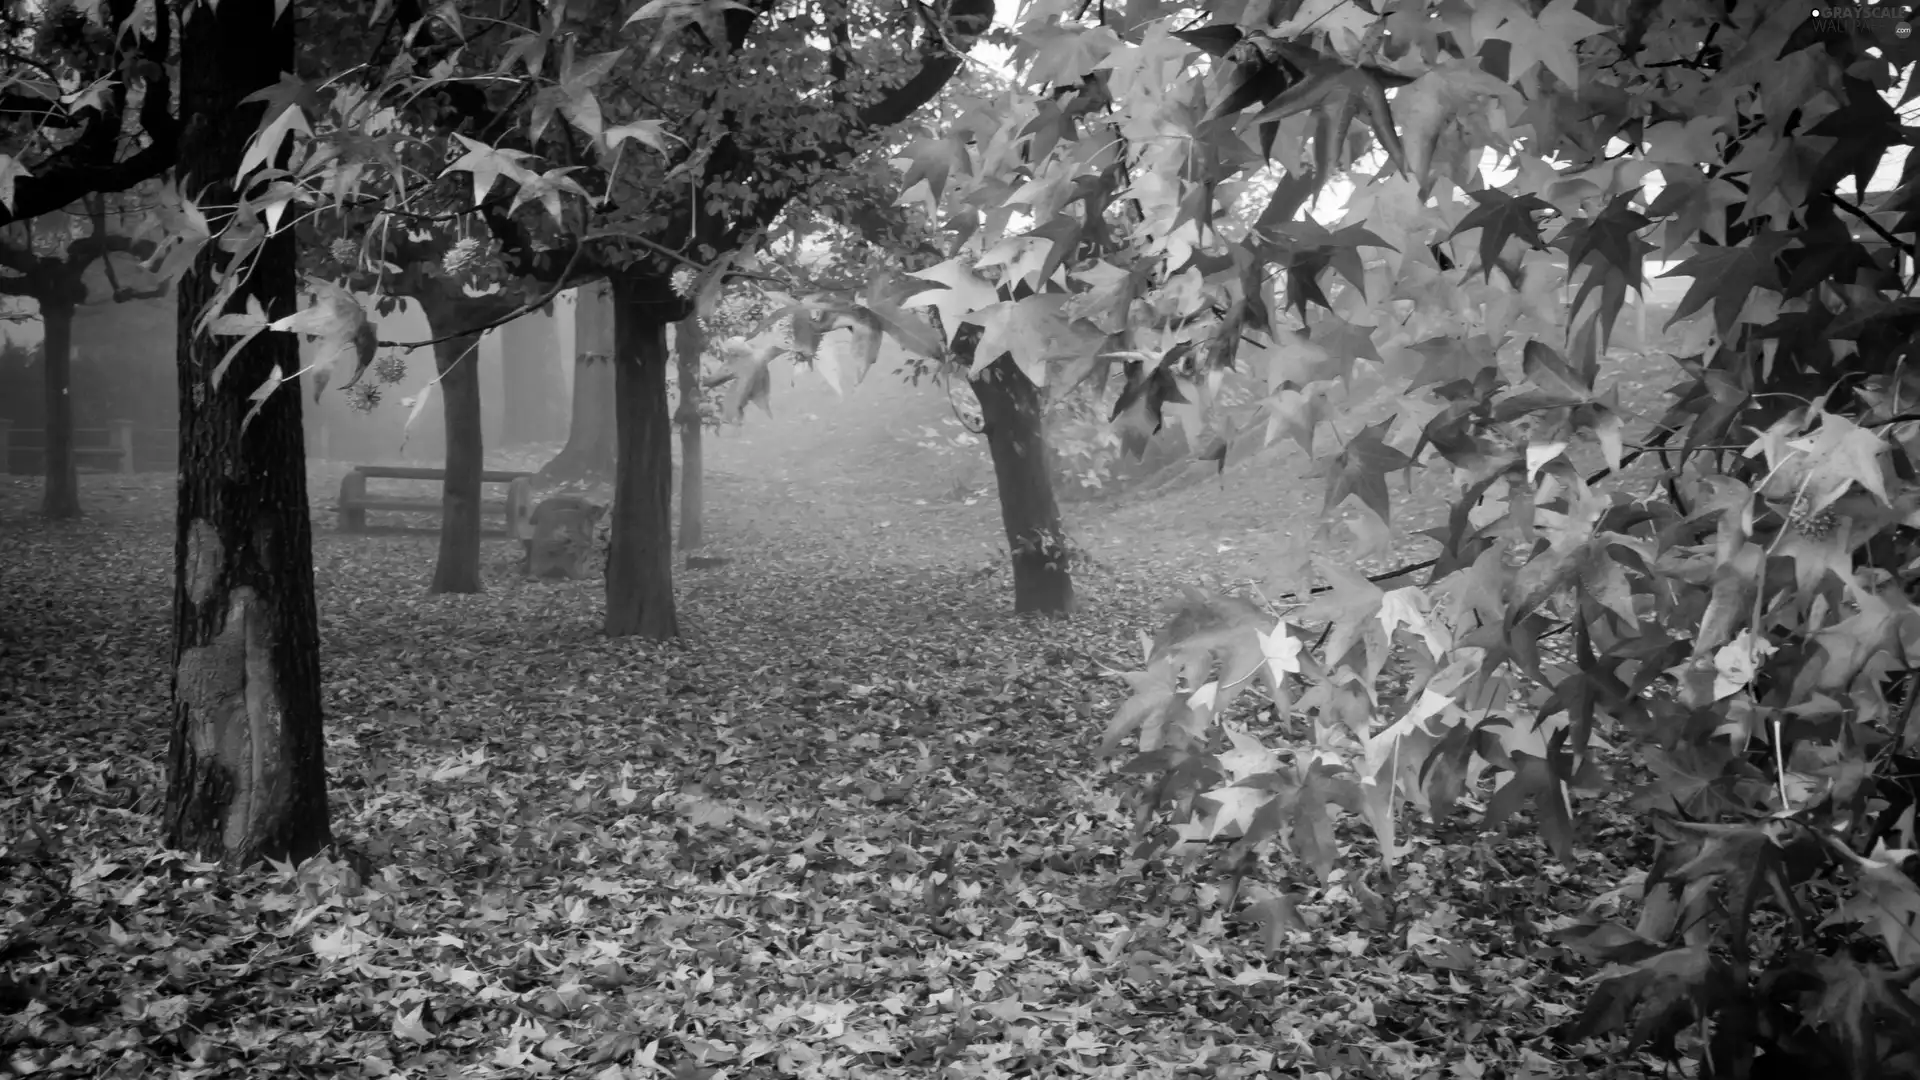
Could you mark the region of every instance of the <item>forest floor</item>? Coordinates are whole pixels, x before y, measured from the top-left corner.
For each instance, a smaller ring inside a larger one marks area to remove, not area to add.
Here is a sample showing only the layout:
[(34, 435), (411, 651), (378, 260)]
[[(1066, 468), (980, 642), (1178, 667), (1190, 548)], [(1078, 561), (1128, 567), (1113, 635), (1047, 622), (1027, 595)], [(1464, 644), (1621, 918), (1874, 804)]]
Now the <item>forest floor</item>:
[[(1248, 462), (1146, 504), (1069, 508), (1089, 561), (1075, 572), (1082, 611), (1050, 623), (1013, 617), (993, 498), (949, 498), (905, 447), (847, 433), (806, 448), (711, 440), (707, 551), (733, 561), (678, 577), (683, 643), (656, 645), (601, 637), (602, 582), (526, 583), (514, 574), (517, 545), (486, 541), (483, 595), (428, 597), (433, 537), (340, 535), (330, 509), (342, 464), (311, 469), (335, 850), (300, 867), (228, 873), (156, 847), (167, 725), (173, 533), (171, 477), (85, 477), (85, 521), (51, 525), (36, 518), (37, 478), (0, 481), (0, 1076), (1017, 1077), (1021, 1076), (1443, 1078), (1649, 1075), (1648, 1064), (1554, 1038), (1590, 992), (1592, 969), (1544, 934), (1602, 903), (1637, 854), (1623, 794), (1604, 798), (1576, 867), (1561, 867), (1528, 835), (1479, 837), (1476, 805), (1420, 831), (1389, 881), (1360, 829), (1341, 835), (1357, 856), (1327, 882), (1286, 860), (1263, 863), (1236, 892), (1216, 865), (1135, 858), (1138, 781), (1095, 757), (1095, 745), (1166, 599), (1179, 587), (1260, 582), (1317, 516), (1320, 484), (1278, 458)], [(1277, 895), (1292, 897), (1307, 929), (1258, 919)]]

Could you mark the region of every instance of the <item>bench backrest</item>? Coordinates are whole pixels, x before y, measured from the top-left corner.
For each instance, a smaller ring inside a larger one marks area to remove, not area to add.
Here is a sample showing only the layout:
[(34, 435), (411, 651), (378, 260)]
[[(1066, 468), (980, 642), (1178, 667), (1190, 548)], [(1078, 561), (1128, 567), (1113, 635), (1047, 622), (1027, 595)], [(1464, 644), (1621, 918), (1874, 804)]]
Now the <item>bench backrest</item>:
[[(433, 480), (445, 479), (445, 470), (438, 468), (402, 466), (356, 466), (352, 471), (364, 477), (379, 478)], [(504, 470), (482, 470), (481, 477), (482, 483), (509, 483), (517, 478), (534, 476), (531, 472)]]

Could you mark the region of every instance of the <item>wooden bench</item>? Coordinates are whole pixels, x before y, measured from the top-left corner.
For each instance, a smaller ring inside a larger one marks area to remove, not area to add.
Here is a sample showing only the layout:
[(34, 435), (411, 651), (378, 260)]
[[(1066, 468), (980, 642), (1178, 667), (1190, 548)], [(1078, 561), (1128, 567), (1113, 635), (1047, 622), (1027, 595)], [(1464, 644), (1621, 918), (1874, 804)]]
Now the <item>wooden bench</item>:
[[(399, 466), (355, 466), (342, 480), (337, 507), (339, 531), (350, 533), (429, 531), (403, 526), (368, 527), (365, 513), (370, 510), (415, 513), (440, 514), (443, 506), (442, 500), (369, 495), (366, 487), (368, 478), (445, 481), (445, 469)], [(502, 501), (482, 500), (483, 535), (512, 535), (516, 502), (527, 498), (534, 473), (508, 470), (482, 470), (481, 484), (509, 484), (508, 497)], [(488, 514), (499, 514), (503, 520), (500, 528), (487, 528), (484, 523)]]
[[(170, 460), (177, 435), (170, 429), (148, 429), (164, 447), (165, 454), (150, 454), (144, 459), (136, 454), (136, 430), (132, 421), (120, 420), (105, 428), (76, 428), (73, 432), (73, 452), (77, 468), (132, 474), (144, 463), (150, 465), (159, 460)], [(9, 419), (0, 418), (0, 473), (31, 475), (44, 474), (47, 431), (43, 428), (14, 427)], [(161, 472), (173, 467), (169, 464)]]

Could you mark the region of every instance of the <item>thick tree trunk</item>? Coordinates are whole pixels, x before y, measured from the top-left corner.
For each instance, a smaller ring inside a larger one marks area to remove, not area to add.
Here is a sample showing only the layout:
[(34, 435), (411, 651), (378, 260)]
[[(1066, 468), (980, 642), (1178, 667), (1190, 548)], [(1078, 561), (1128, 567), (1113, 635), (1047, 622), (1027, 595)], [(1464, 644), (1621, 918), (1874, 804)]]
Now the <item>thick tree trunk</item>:
[[(468, 334), (435, 343), (433, 350), (444, 403), (446, 450), (445, 454), (439, 550), (429, 594), (482, 592), (480, 560), (481, 541), (481, 475), (484, 456), (478, 364), (478, 335)], [(486, 320), (478, 317), (463, 322), (467, 313), (460, 304), (446, 307), (427, 306), (428, 321), (434, 337), (463, 325), (478, 325)]]
[(995, 470), (1004, 527), (1011, 554), (1017, 613), (1071, 614), (1076, 604), (1070, 572), (1070, 555), (1053, 489), (1043, 426), (1043, 404), (1040, 391), (1008, 354), (1003, 354), (973, 381)]
[(502, 407), (501, 444), (511, 446), (554, 439), (563, 427), (562, 402), (557, 392), (561, 375), (556, 365), (557, 347), (554, 319), (534, 312), (500, 328), (502, 379)]
[[(163, 834), (168, 845), (241, 865), (266, 857), (300, 861), (330, 841), (324, 767), (318, 635), (299, 393), (289, 384), (269, 395), (245, 429), (251, 394), (278, 370), (291, 373), (301, 366), (293, 335), (265, 333), (242, 348), (216, 387), (210, 377), (230, 342), (193, 332), (229, 258), (216, 244), (206, 247), (179, 285), (180, 436), (171, 736)], [(178, 166), (182, 181), (209, 208), (236, 204), (232, 181), (265, 105), (242, 101), (292, 72), (294, 31), (291, 9), (276, 20), (272, 3), (231, 3), (198, 9), (181, 31), (180, 109), (185, 128)], [(294, 231), (286, 230), (265, 243), (226, 310), (241, 312), (252, 299), (273, 319), (293, 313), (297, 285)], [(216, 232), (226, 224), (217, 210), (209, 214)]]
[(672, 584), (672, 437), (665, 378), (670, 361), (665, 332), (669, 323), (659, 312), (679, 305), (664, 280), (623, 276), (614, 283), (616, 340), (615, 359), (618, 441), (611, 542), (607, 568), (607, 599), (605, 631), (609, 636), (640, 636), (661, 641), (679, 636)]
[(609, 359), (614, 351), (613, 312), (607, 284), (601, 283), (580, 288), (576, 310), (575, 369), (569, 437), (561, 452), (540, 471), (545, 478), (559, 481), (601, 479), (614, 475), (617, 446), (615, 411), (615, 376)]
[(679, 544), (684, 551), (703, 546), (703, 435), (699, 407), (701, 397), (700, 366), (707, 344), (707, 336), (696, 313), (675, 324), (675, 357), (678, 379), (679, 406), (675, 416), (681, 443), (681, 510)]
[(39, 303), (44, 332), (42, 360), (45, 404), (45, 446), (43, 460), (44, 482), (42, 512), (49, 519), (68, 519), (80, 516), (71, 388), (71, 340), (74, 312), (73, 306), (43, 300)]

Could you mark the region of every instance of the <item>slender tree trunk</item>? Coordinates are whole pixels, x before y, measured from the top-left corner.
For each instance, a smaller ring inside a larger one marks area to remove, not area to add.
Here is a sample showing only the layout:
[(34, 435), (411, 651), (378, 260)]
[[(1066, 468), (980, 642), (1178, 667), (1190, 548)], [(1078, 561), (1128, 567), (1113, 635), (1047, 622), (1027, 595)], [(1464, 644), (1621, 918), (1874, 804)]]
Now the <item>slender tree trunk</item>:
[(43, 328), (42, 358), (45, 404), (45, 446), (43, 458), (44, 482), (42, 512), (49, 519), (70, 519), (81, 515), (74, 445), (74, 427), (71, 391), (71, 339), (74, 311), (73, 306), (41, 299), (40, 306)]
[[(324, 767), (318, 634), (299, 393), (292, 385), (267, 396), (249, 424), (250, 395), (276, 372), (299, 369), (298, 345), (291, 334), (263, 334), (242, 348), (216, 387), (210, 376), (229, 344), (225, 339), (193, 333), (229, 259), (217, 244), (203, 249), (179, 286), (180, 435), (171, 737), (163, 832), (168, 845), (241, 865), (266, 857), (299, 861), (330, 841)], [(278, 84), (293, 69), (294, 29), (291, 8), (276, 19), (273, 3), (230, 3), (197, 9), (181, 30), (180, 111), (185, 129), (177, 171), (206, 208), (235, 205), (232, 180), (265, 106), (242, 99)], [(241, 312), (252, 299), (273, 319), (293, 313), (297, 278), (293, 230), (270, 237), (225, 310)], [(221, 210), (209, 212), (216, 232), (225, 226)]]
[[(434, 344), (433, 351), (444, 403), (446, 450), (445, 454), (439, 550), (429, 594), (483, 592), (480, 573), (481, 525), (481, 473), (484, 458), (477, 335), (465, 334)], [(427, 308), (432, 336), (437, 337), (460, 326), (481, 324), (485, 318), (467, 318), (466, 304)]]
[(681, 511), (679, 541), (682, 550), (696, 549), (703, 545), (703, 435), (699, 407), (701, 396), (700, 373), (701, 358), (707, 348), (707, 336), (696, 313), (675, 324), (675, 357), (678, 379), (679, 406), (675, 418), (681, 441)]
[(638, 635), (658, 641), (679, 636), (672, 583), (672, 437), (665, 378), (670, 359), (665, 333), (670, 322), (658, 312), (679, 306), (665, 280), (624, 276), (614, 281), (616, 341), (615, 360), (618, 442), (611, 543), (607, 569), (606, 633), (610, 636)]
[(1002, 355), (974, 380), (995, 471), (1004, 527), (1012, 562), (1017, 613), (1067, 614), (1077, 605), (1070, 574), (1070, 555), (1053, 489), (1043, 423), (1043, 402), (1039, 390), (1007, 353)]
[(561, 375), (555, 363), (558, 351), (553, 317), (534, 312), (500, 328), (502, 380), (502, 409), (501, 444), (511, 446), (553, 439), (560, 430), (562, 402), (556, 392)]
[(580, 288), (576, 308), (575, 373), (568, 441), (559, 454), (540, 471), (545, 478), (556, 480), (604, 479), (614, 474), (617, 444), (615, 412), (615, 376), (609, 359), (614, 351), (613, 312), (607, 284), (601, 283)]

